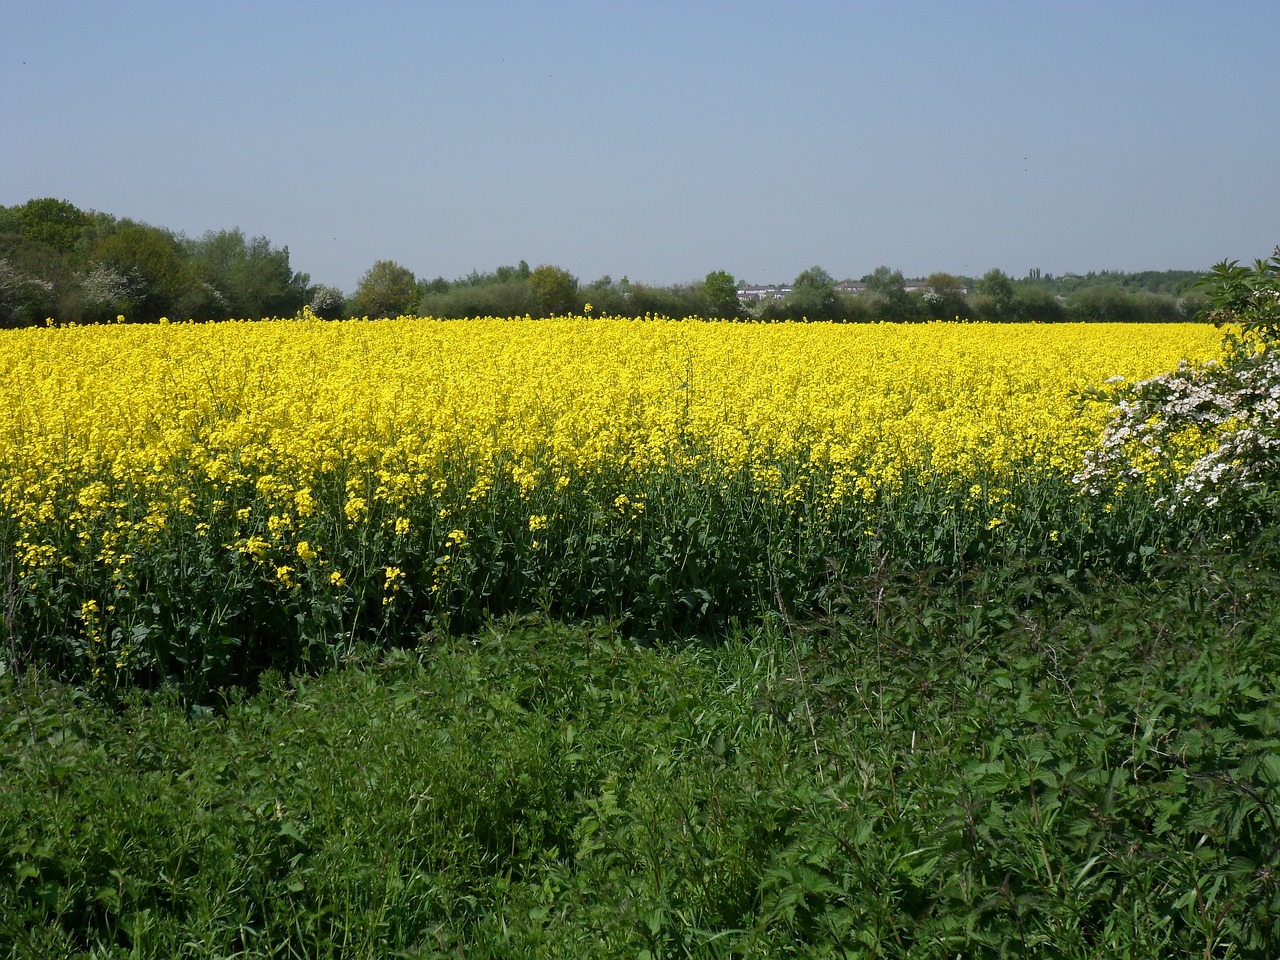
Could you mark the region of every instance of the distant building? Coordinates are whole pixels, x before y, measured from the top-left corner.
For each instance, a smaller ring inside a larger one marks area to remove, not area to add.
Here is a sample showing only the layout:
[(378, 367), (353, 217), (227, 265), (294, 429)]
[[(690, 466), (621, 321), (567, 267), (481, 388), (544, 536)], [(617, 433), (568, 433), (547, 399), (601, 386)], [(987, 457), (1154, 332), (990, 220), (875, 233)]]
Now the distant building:
[[(791, 293), (793, 288), (791, 284), (766, 284), (762, 285), (746, 284), (737, 289), (739, 300), (746, 304), (757, 303), (783, 298)], [(860, 281), (844, 281), (835, 284), (835, 291), (851, 295), (858, 295), (865, 292), (867, 284)], [(924, 279), (909, 279), (904, 281), (904, 288), (908, 293), (923, 292), (928, 289), (928, 285)], [(960, 285), (957, 289), (961, 295), (966, 296), (970, 293), (968, 285)]]
[(776, 299), (781, 299), (793, 292), (790, 284), (780, 285), (776, 284), (758, 285), (747, 284), (738, 288), (737, 293), (740, 301), (744, 303), (758, 303)]

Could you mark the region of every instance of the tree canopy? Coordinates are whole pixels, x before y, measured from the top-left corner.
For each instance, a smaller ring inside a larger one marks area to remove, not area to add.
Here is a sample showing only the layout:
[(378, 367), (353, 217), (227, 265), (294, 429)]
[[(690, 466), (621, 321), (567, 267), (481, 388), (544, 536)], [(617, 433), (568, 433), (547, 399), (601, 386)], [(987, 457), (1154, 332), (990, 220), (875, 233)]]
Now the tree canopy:
[(411, 268), (389, 259), (376, 261), (362, 277), (352, 298), (293, 269), (287, 247), (276, 247), (264, 236), (247, 236), (239, 227), (210, 231), (194, 240), (169, 229), (77, 207), (66, 200), (47, 197), (0, 209), (0, 328), (43, 324), (47, 317), (63, 323), (108, 322), (122, 316), (128, 321), (249, 319), (295, 315), (305, 306), (323, 318), (420, 314), (440, 317), (554, 315), (580, 311), (590, 302), (593, 316), (661, 316), (767, 320), (876, 321), (976, 320), (994, 322), (1053, 322), (1068, 319), (1160, 322), (1193, 320), (1207, 307), (1206, 295), (1193, 284), (1203, 273), (1182, 270), (1051, 275), (1035, 268), (1018, 280), (996, 268), (975, 279), (937, 271), (923, 280), (904, 278), (902, 271), (884, 265), (863, 276), (861, 284), (841, 282), (817, 264), (798, 274), (788, 292), (754, 302), (738, 299), (739, 282), (727, 270), (713, 270), (700, 280), (663, 286), (602, 277), (584, 286), (564, 267), (545, 263), (532, 270), (526, 260), (455, 278), (419, 279)]
[(353, 302), (354, 314), (380, 318), (395, 317), (412, 312), (417, 296), (416, 279), (412, 271), (395, 261), (384, 259), (376, 262), (362, 277), (358, 284)]
[(43, 323), (47, 316), (63, 322), (87, 323), (113, 321), (120, 315), (131, 321), (154, 321), (162, 318), (203, 320), (293, 315), (308, 301), (309, 277), (291, 270), (288, 248), (275, 248), (265, 236), (249, 239), (238, 229), (211, 232), (194, 241), (165, 228), (80, 209), (65, 200), (39, 198), (15, 207), (0, 208), (0, 327)]

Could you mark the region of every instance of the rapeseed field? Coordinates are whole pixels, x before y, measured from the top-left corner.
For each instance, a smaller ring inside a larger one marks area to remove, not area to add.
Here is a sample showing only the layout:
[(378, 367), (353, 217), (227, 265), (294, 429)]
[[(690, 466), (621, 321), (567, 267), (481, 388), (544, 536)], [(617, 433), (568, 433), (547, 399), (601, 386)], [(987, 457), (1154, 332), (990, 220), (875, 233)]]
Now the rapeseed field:
[(1107, 382), (1138, 380), (1218, 355), (1220, 332), (1211, 325), (755, 324), (598, 318), (357, 321), (304, 319), (250, 323), (130, 325), (9, 331), (0, 334), (0, 544), (10, 552), (17, 636), (58, 668), (103, 689), (176, 677), (195, 694), (266, 668), (335, 659), (357, 642), (398, 643), (407, 635), (453, 630), (495, 614), (532, 609), (575, 618), (604, 615), (650, 638), (704, 631), (763, 609), (818, 603), (830, 571), (885, 556), (955, 564), (993, 547), (1084, 564), (1099, 552), (1157, 548), (1154, 513), (1080, 497), (1069, 481), (1102, 434), (1111, 409), (1084, 396)]

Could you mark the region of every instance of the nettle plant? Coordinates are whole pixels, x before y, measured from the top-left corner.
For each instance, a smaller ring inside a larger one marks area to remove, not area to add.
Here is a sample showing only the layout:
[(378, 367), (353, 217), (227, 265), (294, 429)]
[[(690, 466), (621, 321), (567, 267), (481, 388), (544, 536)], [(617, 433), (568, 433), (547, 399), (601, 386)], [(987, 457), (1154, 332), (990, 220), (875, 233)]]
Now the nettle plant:
[(1257, 260), (1251, 269), (1232, 261), (1220, 263), (1199, 284), (1206, 289), (1210, 305), (1204, 317), (1225, 329), (1223, 359), (1202, 365), (1180, 364), (1176, 371), (1134, 384), (1117, 383), (1089, 397), (1113, 403), (1113, 416), (1105, 430), (1100, 448), (1088, 453), (1074, 481), (1087, 496), (1117, 496), (1130, 486), (1161, 490), (1155, 503), (1170, 514), (1226, 510), (1259, 519), (1280, 509), (1280, 281), (1280, 245), (1268, 260)]

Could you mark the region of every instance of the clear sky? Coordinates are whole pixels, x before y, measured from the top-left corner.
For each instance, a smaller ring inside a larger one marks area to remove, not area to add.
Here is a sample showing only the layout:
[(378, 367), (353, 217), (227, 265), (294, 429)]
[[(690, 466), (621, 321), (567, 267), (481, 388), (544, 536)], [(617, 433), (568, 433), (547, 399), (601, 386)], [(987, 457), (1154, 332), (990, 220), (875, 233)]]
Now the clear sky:
[(519, 261), (562, 265), (586, 282), (606, 274), (659, 285), (686, 282), (721, 268), (748, 282), (785, 282), (816, 263), (838, 278), (858, 278), (882, 263), (915, 277), (939, 270), (975, 276), (995, 266), (1011, 274), (1206, 268), (1221, 259), (1265, 257), (1280, 238), (1280, 59), (1277, 0), (1131, 0), (676, 2), (453, 2), (221, 0), (5, 0), (0, 6), (0, 205), (48, 196), (197, 236), (233, 226), (290, 249), (292, 267), (349, 292), (376, 259), (394, 259), (424, 278), (457, 276)]

